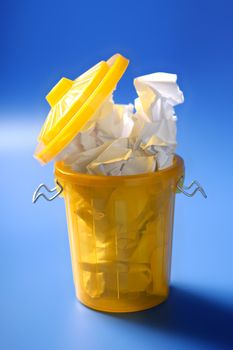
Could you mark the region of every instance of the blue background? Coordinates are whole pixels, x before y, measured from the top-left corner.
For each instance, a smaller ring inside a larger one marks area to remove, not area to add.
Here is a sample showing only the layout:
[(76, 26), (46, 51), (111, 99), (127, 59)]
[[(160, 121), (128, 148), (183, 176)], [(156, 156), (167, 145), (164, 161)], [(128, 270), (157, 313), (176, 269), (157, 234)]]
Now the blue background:
[[(233, 146), (232, 123), (233, 40), (232, 1), (183, 1), (179, 0), (147, 1), (58, 1), (6, 0), (1, 2), (0, 29), (1, 36), (0, 75), (0, 146), (1, 168), (0, 273), (1, 278), (0, 299), (0, 348), (5, 349), (155, 349), (221, 349), (233, 347), (233, 284), (232, 163)], [(177, 108), (178, 120), (178, 152), (185, 159), (187, 184), (194, 178), (202, 183), (208, 195), (208, 199), (204, 200), (199, 193), (192, 199), (177, 195), (170, 299), (162, 305), (152, 310), (130, 315), (112, 315), (99, 313), (85, 308), (75, 298), (71, 269), (64, 204), (61, 198), (50, 204), (42, 200), (34, 207), (31, 203), (32, 192), (41, 181), (53, 185), (52, 165), (41, 167), (32, 157), (40, 127), (49, 108), (44, 97), (54, 84), (63, 76), (73, 79), (101, 59), (106, 59), (118, 51), (130, 59), (131, 63), (116, 92), (116, 101), (125, 103), (132, 101), (135, 96), (132, 80), (136, 76), (158, 71), (177, 73), (179, 84), (185, 95), (185, 103)]]

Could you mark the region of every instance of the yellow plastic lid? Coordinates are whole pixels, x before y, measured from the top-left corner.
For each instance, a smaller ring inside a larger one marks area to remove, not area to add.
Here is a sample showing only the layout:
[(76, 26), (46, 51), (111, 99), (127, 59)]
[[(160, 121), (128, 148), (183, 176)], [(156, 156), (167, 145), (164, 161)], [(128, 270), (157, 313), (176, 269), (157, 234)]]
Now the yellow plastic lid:
[(39, 160), (42, 164), (46, 164), (59, 154), (73, 139), (106, 99), (112, 92), (128, 66), (129, 61), (120, 54), (116, 54), (106, 61), (102, 61), (93, 67), (73, 81), (66, 78), (62, 78), (49, 93), (46, 98), (52, 108), (49, 113), (38, 137), (38, 146), (34, 154), (35, 158)]

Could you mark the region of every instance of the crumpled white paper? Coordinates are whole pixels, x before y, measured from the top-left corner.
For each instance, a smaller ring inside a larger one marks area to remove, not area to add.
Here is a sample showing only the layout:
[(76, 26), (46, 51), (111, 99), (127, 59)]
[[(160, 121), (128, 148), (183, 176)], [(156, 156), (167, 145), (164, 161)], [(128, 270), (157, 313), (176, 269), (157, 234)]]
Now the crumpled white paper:
[(134, 84), (137, 91), (138, 97), (135, 101), (135, 107), (137, 112), (134, 117), (135, 121), (133, 132), (132, 132), (135, 139), (136, 147), (143, 149), (147, 153), (156, 155), (158, 169), (166, 168), (172, 165), (173, 157), (176, 147), (176, 120), (177, 120), (174, 109), (174, 106), (183, 102), (184, 100), (183, 94), (176, 83), (178, 77), (174, 74), (162, 73), (154, 73), (137, 78), (134, 80)]
[(135, 78), (134, 83), (138, 96), (135, 100), (135, 104), (123, 105), (114, 104), (112, 97), (109, 97), (101, 107), (87, 123), (66, 149), (61, 152), (56, 160), (61, 160), (75, 171), (80, 172), (98, 175), (110, 175), (114, 176), (125, 175), (130, 175), (151, 172), (171, 166), (176, 147), (176, 118), (174, 107), (184, 101), (183, 94), (180, 90), (176, 82), (178, 77), (174, 74), (162, 73), (155, 73)]

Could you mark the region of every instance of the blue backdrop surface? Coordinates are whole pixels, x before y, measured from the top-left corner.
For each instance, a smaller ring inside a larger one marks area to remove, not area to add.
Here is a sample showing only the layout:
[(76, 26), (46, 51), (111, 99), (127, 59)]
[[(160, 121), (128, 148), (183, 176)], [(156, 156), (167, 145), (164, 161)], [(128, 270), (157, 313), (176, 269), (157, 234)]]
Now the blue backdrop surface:
[[(232, 152), (233, 148), (232, 121), (233, 40), (232, 1), (183, 1), (179, 0), (147, 1), (47, 1), (1, 1), (0, 28), (1, 41), (0, 72), (1, 76), (0, 93), (1, 220), (0, 225), (0, 261), (1, 277), (0, 300), (0, 348), (5, 349), (120, 349), (221, 349), (233, 347), (233, 278), (232, 274), (233, 258), (232, 250), (233, 240), (232, 205)], [(32, 157), (40, 127), (49, 108), (44, 97), (54, 84), (63, 76), (73, 79), (100, 60), (106, 59), (118, 51), (130, 59), (131, 63), (115, 94), (116, 102), (129, 103), (136, 97), (132, 82), (134, 77), (157, 71), (177, 73), (179, 84), (185, 95), (185, 103), (177, 108), (178, 119), (178, 152), (186, 161), (186, 183), (196, 177), (203, 185), (209, 197), (206, 201), (199, 195), (189, 200), (181, 195), (177, 196), (174, 233), (171, 290), (170, 300), (162, 305), (152, 310), (130, 315), (108, 315), (89, 310), (76, 301), (73, 289), (64, 204), (61, 199), (51, 203), (40, 201), (35, 207), (31, 203), (32, 192), (40, 182), (53, 183), (53, 169), (51, 164), (42, 168)]]

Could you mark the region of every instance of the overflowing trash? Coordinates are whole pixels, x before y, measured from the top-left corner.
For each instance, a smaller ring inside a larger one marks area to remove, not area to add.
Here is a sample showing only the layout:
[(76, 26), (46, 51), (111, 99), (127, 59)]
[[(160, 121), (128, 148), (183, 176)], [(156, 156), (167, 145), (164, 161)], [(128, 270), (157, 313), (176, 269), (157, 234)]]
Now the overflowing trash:
[(163, 169), (172, 165), (176, 147), (176, 116), (174, 110), (174, 106), (183, 102), (183, 95), (176, 83), (177, 78), (176, 74), (160, 73), (149, 74), (135, 79), (134, 82), (138, 97), (135, 101), (135, 105), (119, 105), (114, 103), (112, 96), (108, 98), (90, 120), (86, 124), (69, 145), (56, 158), (56, 160), (61, 160), (74, 171), (96, 175), (129, 175), (152, 172), (158, 170)]

